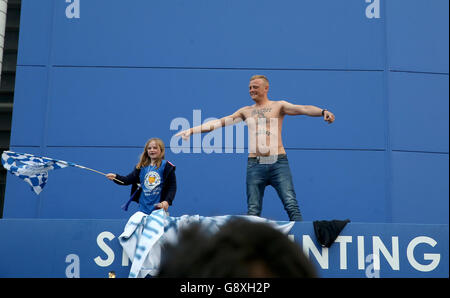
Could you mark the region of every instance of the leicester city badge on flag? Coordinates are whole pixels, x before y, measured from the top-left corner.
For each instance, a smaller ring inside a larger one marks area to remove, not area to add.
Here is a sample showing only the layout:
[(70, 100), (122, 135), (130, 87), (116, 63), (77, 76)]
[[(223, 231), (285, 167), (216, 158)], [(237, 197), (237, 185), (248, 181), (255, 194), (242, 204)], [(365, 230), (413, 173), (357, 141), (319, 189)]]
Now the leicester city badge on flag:
[(56, 169), (64, 168), (68, 166), (76, 166), (72, 163), (45, 157), (40, 157), (29, 154), (19, 153), (8, 151), (4, 151), (2, 155), (2, 163), (5, 169), (27, 182), (35, 193), (39, 195), (46, 183), (48, 178), (48, 171)]

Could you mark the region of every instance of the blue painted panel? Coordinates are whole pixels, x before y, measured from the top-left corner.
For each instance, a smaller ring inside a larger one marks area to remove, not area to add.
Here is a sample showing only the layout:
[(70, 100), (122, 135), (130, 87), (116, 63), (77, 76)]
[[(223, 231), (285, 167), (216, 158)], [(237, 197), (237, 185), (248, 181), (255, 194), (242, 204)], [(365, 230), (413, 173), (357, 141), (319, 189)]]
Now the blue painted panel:
[[(299, 244), (307, 248), (309, 258), (317, 268), (320, 277), (412, 277), (448, 277), (449, 260), (448, 255), (448, 225), (392, 224), (381, 224), (349, 223), (340, 234), (346, 240), (341, 243), (336, 242), (329, 248), (321, 248), (316, 239), (311, 222), (296, 222), (290, 233)], [(81, 278), (97, 277), (104, 278), (108, 276), (108, 272), (113, 270), (119, 278), (127, 278), (130, 268), (130, 263), (123, 259), (123, 251), (118, 241), (118, 236), (122, 233), (126, 220), (40, 220), (22, 219), (10, 220), (1, 219), (0, 224), (0, 234), (8, 240), (7, 245), (0, 245), (0, 255), (9, 257), (0, 258), (0, 277), (67, 277), (66, 271), (78, 272)], [(369, 257), (375, 253), (379, 255), (380, 269), (378, 273), (373, 272), (373, 261)], [(430, 261), (425, 254), (437, 257), (437, 261)], [(363, 259), (362, 268), (359, 267), (359, 259)], [(375, 246), (386, 248), (380, 252)], [(427, 242), (417, 237), (426, 237)], [(398, 247), (392, 244), (398, 242)]]
[(392, 152), (392, 210), (394, 222), (435, 223), (448, 224), (449, 220), (449, 159), (448, 154), (437, 154), (404, 152)]
[[(120, 208), (128, 199), (130, 194), (130, 187), (119, 187), (102, 175), (88, 170), (73, 167), (69, 167), (49, 173), (49, 180), (42, 193), (46, 192), (46, 196), (42, 200), (40, 212), (40, 218), (98, 218), (102, 219), (115, 218), (125, 218), (130, 215)], [(54, 158), (72, 162), (104, 173), (117, 172), (125, 175), (131, 172), (136, 164), (142, 150), (134, 148), (97, 148), (47, 148), (47, 155)], [(137, 211), (137, 208), (130, 208), (130, 212)]]
[[(226, 72), (218, 71), (185, 70), (117, 69), (90, 68), (56, 68), (53, 72), (55, 81), (51, 99), (52, 105), (49, 129), (49, 144), (69, 146), (77, 145), (104, 146), (141, 146), (151, 136), (159, 136), (169, 143), (169, 138), (178, 131), (170, 131), (170, 124), (176, 117), (184, 117), (192, 126), (193, 120), (193, 109), (207, 109), (210, 114), (202, 114), (203, 119), (217, 115), (218, 109), (223, 114), (231, 114), (240, 107), (244, 98), (248, 97), (247, 88), (248, 75), (244, 76), (245, 80), (240, 80), (241, 85), (237, 84), (238, 79)], [(227, 79), (231, 89), (221, 86)], [(238, 88), (243, 90), (241, 98), (236, 96)]]
[(47, 89), (48, 91), (47, 80), (47, 69), (43, 67), (27, 67), (17, 66), (15, 87), (13, 113), (10, 146), (39, 146), (42, 144), (44, 131), (44, 124), (46, 113)]
[[(75, 254), (80, 257), (80, 272), (82, 277), (107, 277), (110, 269), (97, 266), (94, 261), (95, 257), (105, 258), (105, 252), (96, 246), (97, 235), (106, 230), (120, 231), (127, 221), (113, 220), (49, 220), (11, 219), (0, 221), (0, 234), (5, 235), (9, 234), (8, 245), (2, 245), (1, 252), (6, 254), (9, 258), (2, 258), (0, 276), (5, 277), (66, 277), (66, 267), (74, 260), (66, 257)], [(114, 265), (118, 276), (123, 277), (128, 275), (129, 267), (121, 267), (121, 254), (115, 257)], [(123, 250), (116, 238), (110, 241), (104, 238), (104, 242), (115, 251)], [(115, 237), (121, 234), (117, 233)]]
[(17, 64), (20, 65), (45, 65), (49, 63), (49, 52), (51, 48), (51, 40), (53, 21), (53, 5), (55, 1), (51, 0), (41, 0), (37, 1), (33, 0), (22, 0), (21, 5), (20, 30), (19, 39), (19, 46)]
[[(341, 219), (346, 218), (360, 222), (385, 222), (387, 211), (385, 176), (385, 169), (384, 152), (368, 151), (302, 150), (288, 150), (288, 156), (293, 177), (295, 189), (300, 207), (305, 220), (309, 221), (333, 218)], [(271, 218), (271, 214), (285, 213), (275, 192), (273, 190), (271, 195), (265, 202), (264, 212), (263, 216)], [(273, 218), (287, 220), (287, 214), (279, 215)], [(266, 203), (274, 201), (273, 208)]]
[[(329, 126), (319, 118), (287, 116), (283, 130), (284, 144), (287, 149), (303, 214), (308, 220), (348, 217), (355, 221), (403, 221), (448, 223), (448, 31), (448, 1), (381, 1), (382, 15), (380, 19), (367, 19), (365, 13), (368, 3), (360, 0), (285, 1), (281, 3), (268, 0), (229, 1), (137, 0), (133, 7), (106, 0), (81, 1), (81, 18), (68, 20), (65, 12), (69, 2), (23, 0), (11, 143), (13, 151), (42, 154), (75, 162), (100, 170), (129, 173), (146, 139), (155, 136), (163, 138), (168, 148), (167, 158), (177, 165), (180, 178), (179, 193), (171, 212), (176, 215), (199, 213), (206, 215), (241, 214), (246, 212), (245, 191), (245, 172), (246, 154), (174, 154), (169, 147), (171, 138), (180, 129), (170, 130), (170, 123), (181, 116), (192, 126), (194, 109), (201, 109), (201, 120), (228, 115), (245, 105), (253, 104), (248, 95), (248, 78), (255, 74), (267, 74), (271, 83), (269, 98), (328, 108), (336, 114), (336, 122)], [(113, 184), (97, 174), (77, 169), (64, 169), (50, 174), (49, 182), (41, 195), (36, 197), (25, 183), (16, 177), (8, 175), (4, 217), (76, 218), (126, 218), (129, 214), (118, 209), (128, 196), (130, 189)], [(287, 219), (277, 195), (269, 187), (265, 197), (263, 215), (275, 219)], [(400, 155), (397, 151), (423, 151), (436, 153), (429, 155)], [(429, 194), (432, 205), (424, 205), (422, 198)], [(398, 70), (440, 73), (436, 74), (406, 73)], [(385, 160), (387, 149), (393, 149), (392, 159)], [(419, 219), (416, 214), (427, 213)]]
[[(386, 213), (384, 167), (384, 152), (356, 151), (289, 150), (288, 154), (296, 192), (301, 210), (305, 220), (319, 220), (329, 218), (349, 218), (355, 221), (384, 222)], [(30, 216), (29, 212), (33, 212), (31, 217), (48, 218), (124, 218), (137, 209), (137, 204), (132, 204), (129, 212), (125, 212), (119, 207), (129, 198), (130, 186), (120, 186), (111, 182), (101, 175), (90, 171), (71, 167), (50, 172), (48, 182), (41, 194), (37, 197), (24, 181), (14, 176), (9, 177), (6, 198), (5, 218)], [(196, 214), (211, 216), (230, 214), (246, 214), (246, 154), (177, 154), (167, 151), (166, 158), (177, 166), (176, 172), (178, 189), (174, 204), (170, 209), (171, 215)], [(131, 171), (138, 160), (142, 148), (47, 148), (45, 156), (72, 162), (106, 173), (113, 172), (125, 175)], [(276, 220), (289, 220), (275, 189), (267, 186), (264, 200), (262, 216)], [(23, 200), (40, 203), (34, 210), (31, 205), (22, 204)]]
[[(68, 146), (78, 145), (117, 146), (140, 146), (151, 134), (165, 139), (167, 143), (178, 130), (170, 130), (170, 124), (178, 117), (183, 117), (192, 126), (194, 121), (193, 110), (201, 109), (201, 118), (197, 121), (203, 121), (210, 117), (220, 118), (231, 114), (240, 108), (254, 103), (248, 95), (248, 80), (256, 71), (142, 69), (80, 68), (54, 68), (52, 74), (53, 84), (49, 122), (49, 145)], [(328, 125), (320, 118), (286, 116), (284, 128), (285, 138), (284, 143), (287, 148), (361, 148), (384, 149), (384, 132), (382, 100), (382, 72), (364, 72), (264, 71), (271, 81), (270, 98), (274, 100), (287, 100), (296, 104), (310, 104), (328, 108), (336, 114), (337, 119), (334, 124)]]
[[(87, 170), (70, 167), (49, 172), (49, 179), (44, 189), (38, 197), (24, 181), (12, 175), (8, 175), (8, 184), (4, 217), (8, 218), (23, 217), (58, 218), (125, 218), (137, 210), (137, 204), (132, 203), (128, 212), (123, 211), (120, 206), (128, 200), (131, 186), (120, 186), (108, 180), (101, 175)], [(166, 158), (177, 166), (177, 194), (173, 205), (170, 210), (171, 214), (178, 216), (184, 214), (195, 213), (205, 215), (246, 214), (245, 185), (245, 165), (246, 156), (241, 155), (210, 154), (191, 154), (177, 155), (167, 151)], [(138, 148), (48, 148), (45, 156), (72, 162), (106, 173), (111, 172), (125, 175), (131, 172), (137, 162), (142, 149)], [(277, 210), (276, 214), (281, 213), (284, 218), (283, 210)], [(24, 200), (35, 204), (23, 203)]]
[(415, 74), (409, 73), (390, 73), (389, 111), (392, 145), (392, 150), (408, 150), (438, 152), (448, 152), (449, 148), (449, 118), (448, 114), (449, 106), (449, 82), (448, 75)]
[(449, 0), (435, 0), (431, 1), (415, 0), (401, 0), (399, 1), (384, 1), (387, 9), (387, 31), (389, 63), (391, 69), (430, 72), (442, 72), (448, 74), (449, 70), (449, 13)]
[(383, 64), (382, 46), (383, 20), (371, 21), (365, 17), (366, 3), (356, 0), (346, 1), (345, 5), (341, 2), (332, 0), (312, 1), (302, 1), (288, 0), (281, 3), (269, 0), (221, 1), (194, 0), (189, 2), (181, 0), (167, 1), (159, 0), (155, 1), (135, 0), (133, 5), (125, 6), (119, 1), (96, 0), (98, 1), (83, 1), (80, 6), (80, 19), (70, 19), (66, 17), (65, 10), (68, 4), (63, 1), (56, 2), (55, 14), (54, 37), (58, 42), (54, 44), (53, 58), (56, 65), (90, 65), (192, 67), (296, 68), (381, 69)]
[(317, 118), (305, 116), (286, 116), (283, 126), (283, 143), (286, 148), (315, 148), (348, 149), (385, 149), (385, 114), (383, 100), (383, 72), (350, 72), (304, 71), (287, 73), (282, 71), (268, 73), (272, 83), (269, 95), (272, 99), (283, 99), (295, 104), (306, 105), (313, 105), (323, 108), (327, 108), (335, 114), (336, 118), (335, 122), (330, 125), (324, 121), (322, 117)]
[[(439, 257), (438, 267), (448, 262), (448, 257), (445, 251), (448, 246), (448, 239), (445, 235), (448, 225), (391, 224), (379, 224), (349, 223), (339, 235), (346, 238), (342, 243), (335, 242), (328, 250), (318, 250), (320, 256), (315, 256), (309, 251), (309, 257), (316, 266), (321, 277), (339, 278), (352, 277), (378, 277), (383, 278), (404, 277), (431, 277), (440, 274), (435, 271), (424, 272), (413, 266), (414, 260), (421, 265), (430, 265), (430, 260), (425, 260), (424, 254), (435, 252), (442, 249), (443, 253)], [(291, 231), (301, 245), (305, 246), (305, 235), (310, 235), (311, 241), (318, 246), (312, 226), (306, 223), (296, 223)], [(385, 246), (387, 254), (380, 253), (380, 272), (374, 272), (372, 256), (377, 252), (376, 243), (380, 243), (380, 247)], [(414, 241), (418, 240), (417, 237), (423, 236), (437, 240), (437, 235), (442, 235), (441, 239), (435, 243), (434, 247), (427, 243), (421, 243), (413, 248)], [(360, 270), (358, 257), (362, 257), (364, 264)], [(394, 243), (398, 243), (398, 250), (394, 248)], [(408, 256), (408, 247), (412, 253)], [(319, 259), (324, 264), (319, 264)], [(442, 276), (446, 276), (445, 272)]]

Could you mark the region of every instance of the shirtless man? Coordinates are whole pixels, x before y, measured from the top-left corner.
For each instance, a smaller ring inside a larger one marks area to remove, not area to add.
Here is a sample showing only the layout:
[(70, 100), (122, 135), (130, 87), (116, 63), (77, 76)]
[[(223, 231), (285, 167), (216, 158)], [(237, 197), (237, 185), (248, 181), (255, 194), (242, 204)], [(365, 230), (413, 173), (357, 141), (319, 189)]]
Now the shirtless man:
[(305, 115), (315, 117), (323, 117), (326, 122), (331, 123), (335, 120), (334, 114), (327, 110), (310, 105), (295, 105), (285, 101), (273, 101), (268, 98), (269, 83), (267, 78), (261, 74), (250, 77), (249, 92), (255, 104), (241, 108), (232, 114), (180, 132), (175, 135), (187, 140), (191, 134), (208, 132), (221, 127), (245, 121), (248, 127), (249, 143), (249, 151), (246, 182), (247, 192), (248, 215), (260, 216), (262, 209), (262, 199), (266, 185), (270, 185), (275, 188), (291, 221), (302, 221), (302, 216), (297, 202), (287, 157), (282, 141), (282, 125), (285, 115)]

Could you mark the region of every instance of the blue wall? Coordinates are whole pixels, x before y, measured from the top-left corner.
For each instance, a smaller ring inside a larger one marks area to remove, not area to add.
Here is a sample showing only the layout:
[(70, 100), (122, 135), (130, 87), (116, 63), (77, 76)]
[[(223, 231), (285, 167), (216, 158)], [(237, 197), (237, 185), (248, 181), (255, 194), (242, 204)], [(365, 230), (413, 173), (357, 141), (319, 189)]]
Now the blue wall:
[[(336, 122), (329, 126), (319, 118), (287, 117), (284, 124), (283, 139), (289, 158), (299, 202), (305, 220), (349, 218), (354, 222), (403, 222), (449, 224), (448, 150), (448, 7), (448, 0), (380, 0), (380, 18), (366, 18), (366, 0), (245, 0), (217, 1), (197, 0), (133, 0), (127, 5), (115, 0), (80, 0), (80, 18), (66, 18), (66, 0), (23, 0), (10, 150), (43, 155), (76, 163), (105, 172), (127, 173), (132, 170), (147, 138), (160, 136), (168, 146), (176, 130), (170, 130), (170, 122), (177, 117), (187, 118), (192, 125), (194, 109), (202, 109), (202, 119), (225, 116), (252, 102), (248, 94), (248, 78), (254, 74), (266, 74), (271, 82), (269, 98), (328, 108), (336, 114)], [(119, 206), (128, 199), (129, 188), (115, 185), (100, 175), (74, 168), (50, 172), (49, 182), (42, 193), (37, 197), (22, 180), (8, 174), (4, 211), (4, 218), (128, 218), (133, 210), (124, 213)], [(166, 157), (177, 166), (178, 192), (170, 215), (197, 214), (208, 216), (246, 213), (245, 179), (246, 153), (175, 154), (167, 147)], [(274, 189), (267, 188), (262, 216), (278, 220), (288, 220)]]
[[(337, 277), (351, 277), (364, 278), (369, 277), (392, 278), (398, 277), (407, 278), (449, 277), (449, 256), (448, 225), (383, 223), (348, 223), (330, 248), (321, 247), (316, 238), (311, 222), (296, 222), (289, 233), (293, 240), (300, 244), (317, 270), (320, 277), (330, 278)], [(2, 219), (0, 223), (0, 235), (7, 240), (6, 245), (0, 245), (0, 255), (9, 257), (0, 258), (0, 277), (51, 277), (55, 278), (74, 277), (89, 278), (96, 277), (105, 278), (111, 270), (115, 271), (118, 277), (128, 277), (131, 265), (118, 240), (126, 223), (126, 219), (110, 219), (106, 220), (86, 219)], [(379, 271), (374, 262), (374, 256), (379, 256)]]

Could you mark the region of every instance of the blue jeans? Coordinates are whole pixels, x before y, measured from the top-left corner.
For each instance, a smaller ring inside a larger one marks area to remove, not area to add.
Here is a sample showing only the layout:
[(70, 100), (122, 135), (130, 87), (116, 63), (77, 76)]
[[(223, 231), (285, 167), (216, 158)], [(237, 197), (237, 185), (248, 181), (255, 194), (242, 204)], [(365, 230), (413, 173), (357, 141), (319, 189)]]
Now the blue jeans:
[(275, 188), (291, 221), (302, 221), (302, 216), (299, 209), (292, 181), (291, 171), (289, 166), (287, 156), (284, 154), (278, 156), (277, 160), (274, 159), (271, 163), (264, 163), (257, 158), (249, 158), (247, 166), (247, 175), (246, 179), (247, 189), (247, 193), (248, 215), (253, 215), (260, 216), (262, 209), (262, 201), (265, 188), (268, 184)]

